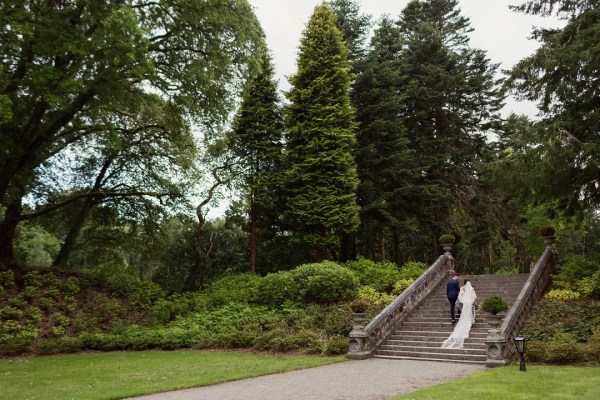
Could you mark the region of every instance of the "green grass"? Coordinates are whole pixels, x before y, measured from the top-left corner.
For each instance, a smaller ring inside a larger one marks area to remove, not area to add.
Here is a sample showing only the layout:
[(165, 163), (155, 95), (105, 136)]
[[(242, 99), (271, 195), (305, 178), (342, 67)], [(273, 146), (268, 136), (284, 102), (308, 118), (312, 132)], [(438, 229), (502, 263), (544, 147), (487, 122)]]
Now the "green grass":
[(70, 399), (116, 399), (131, 396), (206, 385), (332, 363), (347, 360), (343, 357), (324, 357), (293, 355), (263, 355), (238, 352), (174, 351), (150, 351), (146, 352), (118, 352), (52, 356), (29, 358), (0, 359), (0, 399), (18, 400), (23, 399), (65, 400)]
[(392, 400), (427, 400), (432, 399), (455, 400), (475, 399), (496, 400), (531, 400), (535, 399), (552, 400), (569, 400), (600, 399), (600, 368), (593, 367), (546, 366), (538, 365), (527, 365), (527, 371), (523, 372), (516, 366), (498, 367), (474, 374), (470, 376), (396, 397)]

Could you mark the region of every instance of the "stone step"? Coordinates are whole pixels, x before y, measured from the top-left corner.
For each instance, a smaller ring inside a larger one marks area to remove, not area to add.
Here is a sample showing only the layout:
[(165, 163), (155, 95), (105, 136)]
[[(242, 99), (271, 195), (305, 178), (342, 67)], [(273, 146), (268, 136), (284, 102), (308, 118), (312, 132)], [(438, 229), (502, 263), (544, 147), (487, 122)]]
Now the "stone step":
[(468, 354), (456, 352), (441, 353), (431, 352), (415, 352), (407, 351), (385, 350), (380, 350), (378, 349), (375, 354), (377, 356), (389, 358), (406, 358), (422, 360), (426, 359), (429, 360), (446, 360), (481, 363), (485, 363), (486, 357), (485, 352), (482, 354)]
[(432, 354), (434, 353), (439, 354), (448, 354), (446, 353), (469, 355), (485, 355), (485, 345), (478, 347), (468, 347), (465, 345), (463, 349), (445, 349), (441, 348), (441, 342), (436, 346), (416, 346), (396, 345), (392, 345), (386, 344), (381, 346), (379, 350), (386, 351), (409, 352), (427, 353)]
[[(485, 349), (485, 339), (490, 328), (480, 311), (477, 315), (463, 349), (442, 349), (441, 344), (452, 332), (455, 326), (449, 319), (449, 308), (446, 296), (446, 282), (441, 282), (407, 317), (379, 347), (375, 353), (374, 357), (385, 358), (423, 360), (474, 363), (485, 363), (486, 358)], [(515, 302), (529, 274), (520, 275), (479, 275), (475, 276), (463, 275), (460, 280), (470, 279), (477, 294), (479, 303), (489, 296), (498, 295), (504, 298), (511, 307)]]
[[(446, 338), (427, 338), (428, 340), (394, 340), (392, 339), (388, 340), (384, 346), (396, 347), (397, 348), (407, 347), (423, 349), (430, 347), (435, 348), (441, 348), (441, 345)], [(481, 341), (476, 341), (473, 339), (469, 338), (464, 341), (464, 349), (474, 349), (478, 350), (485, 349), (485, 343)]]

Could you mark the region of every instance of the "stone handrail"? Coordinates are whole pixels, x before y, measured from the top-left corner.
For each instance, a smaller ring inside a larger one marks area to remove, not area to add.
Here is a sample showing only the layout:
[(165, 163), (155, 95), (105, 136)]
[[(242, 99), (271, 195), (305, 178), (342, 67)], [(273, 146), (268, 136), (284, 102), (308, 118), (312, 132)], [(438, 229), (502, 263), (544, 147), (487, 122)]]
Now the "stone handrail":
[(364, 359), (370, 357), (379, 344), (385, 340), (393, 331), (396, 326), (444, 279), (448, 276), (449, 271), (453, 269), (454, 265), (454, 260), (449, 252), (442, 255), (429, 267), (427, 271), (418, 278), (391, 303), (385, 308), (374, 318), (369, 323), (364, 329), (355, 329), (350, 333), (348, 357), (352, 359)]
[(499, 340), (486, 340), (486, 366), (491, 367), (506, 364), (511, 352), (511, 345), (513, 340), (524, 326), (527, 319), (531, 312), (533, 307), (541, 298), (550, 281), (551, 274), (554, 272), (557, 264), (556, 253), (549, 245), (544, 251), (531, 272), (529, 277), (513, 305), (506, 315), (500, 328), (500, 335)]

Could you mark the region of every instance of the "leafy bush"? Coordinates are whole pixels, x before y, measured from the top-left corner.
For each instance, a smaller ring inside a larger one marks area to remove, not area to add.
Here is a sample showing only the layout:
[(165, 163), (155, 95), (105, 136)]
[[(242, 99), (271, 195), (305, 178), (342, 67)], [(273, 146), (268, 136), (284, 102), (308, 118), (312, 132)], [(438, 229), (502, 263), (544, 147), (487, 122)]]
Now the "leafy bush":
[(343, 336), (341, 335), (334, 335), (327, 340), (325, 346), (324, 353), (328, 355), (340, 355), (348, 353), (349, 349), (349, 342), (347, 334)]
[(0, 271), (0, 286), (6, 289), (12, 288), (14, 284), (14, 274), (12, 270), (9, 270), (5, 271)]
[(322, 263), (306, 264), (302, 265), (291, 271), (294, 278), (301, 289), (302, 298), (307, 302), (330, 303), (348, 300), (354, 297), (360, 283), (352, 271), (333, 262), (326, 261)]
[[(351, 310), (355, 313), (365, 313), (368, 309), (371, 303), (368, 301), (359, 297), (359, 298), (353, 300), (348, 304)], [(360, 294), (360, 289), (359, 291), (359, 296)]]
[(589, 338), (587, 343), (585, 347), (585, 352), (588, 359), (594, 360), (600, 362), (600, 324), (592, 329), (592, 334)]
[(6, 306), (1, 309), (0, 310), (0, 319), (5, 321), (12, 320), (17, 320), (21, 317), (22, 311), (18, 309), (11, 306)]
[(573, 336), (567, 333), (556, 333), (546, 344), (546, 361), (552, 363), (561, 363), (559, 364), (581, 361), (583, 357), (583, 348), (578, 344)]
[(40, 274), (39, 271), (32, 271), (26, 274), (23, 276), (25, 286), (31, 286), (39, 288), (43, 286), (43, 278)]
[(80, 282), (78, 278), (74, 277), (69, 277), (64, 283), (63, 287), (63, 291), (65, 295), (65, 296), (77, 294), (80, 290)]
[(83, 350), (83, 341), (81, 338), (73, 337), (62, 337), (57, 339), (47, 339), (41, 342), (38, 349), (38, 353), (44, 355), (49, 355), (67, 353), (74, 353)]
[(597, 263), (592, 260), (590, 260), (581, 255), (568, 255), (560, 260), (558, 269), (559, 273), (552, 276), (554, 281), (565, 281), (570, 283), (574, 283), (583, 278), (592, 276), (595, 272), (599, 270)]
[(263, 277), (258, 284), (256, 301), (260, 304), (278, 307), (282, 306), (287, 301), (301, 301), (301, 291), (299, 286), (292, 273), (288, 271), (282, 271), (274, 273), (270, 273)]
[(442, 234), (439, 238), (439, 243), (442, 244), (454, 244), (455, 242), (455, 236), (451, 234)]
[(406, 279), (415, 279), (421, 276), (429, 267), (428, 265), (422, 262), (405, 262), (400, 269), (400, 273), (399, 280)]
[(395, 296), (399, 295), (405, 290), (414, 282), (414, 278), (410, 278), (406, 279), (402, 279), (398, 281), (395, 283), (391, 294)]
[(579, 293), (570, 290), (564, 289), (555, 289), (549, 291), (544, 297), (549, 300), (560, 302), (566, 302), (573, 301), (579, 299), (580, 295)]
[(480, 306), (480, 309), (484, 312), (490, 313), (495, 315), (496, 314), (507, 311), (509, 308), (507, 303), (502, 297), (498, 296), (490, 296), (483, 301)]
[(218, 308), (231, 302), (238, 303), (249, 303), (256, 300), (259, 282), (261, 278), (258, 275), (250, 273), (243, 273), (239, 274), (229, 274), (215, 280), (210, 283), (204, 293), (206, 294), (209, 308)]
[(543, 299), (534, 307), (532, 315), (527, 321), (525, 328), (523, 330), (523, 335), (530, 339), (544, 341), (549, 340), (555, 332), (565, 332), (571, 334), (578, 343), (585, 343), (592, 334), (593, 329), (600, 324), (600, 301), (588, 300), (577, 300), (572, 302), (566, 303), (551, 301), (547, 299)]
[(361, 285), (365, 286), (369, 286), (380, 292), (390, 293), (394, 283), (400, 279), (400, 272), (396, 264), (389, 262), (379, 262), (381, 263), (362, 258), (360, 260), (347, 262), (345, 265), (355, 273), (358, 278)]
[(587, 297), (600, 298), (600, 269), (590, 277), (583, 278), (576, 283), (576, 288), (578, 292)]
[(357, 299), (365, 300), (369, 303), (374, 304), (381, 307), (384, 307), (391, 303), (394, 300), (395, 296), (384, 293), (377, 292), (376, 290), (368, 286), (364, 286), (358, 289), (357, 295)]

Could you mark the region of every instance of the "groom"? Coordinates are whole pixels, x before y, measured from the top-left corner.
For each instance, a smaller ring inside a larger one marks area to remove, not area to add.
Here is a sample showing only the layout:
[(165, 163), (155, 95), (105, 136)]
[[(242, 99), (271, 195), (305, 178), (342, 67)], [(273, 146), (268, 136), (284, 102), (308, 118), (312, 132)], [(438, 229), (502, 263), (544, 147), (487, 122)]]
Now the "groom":
[(447, 286), (447, 297), (450, 304), (450, 311), (451, 321), (453, 324), (456, 323), (455, 314), (455, 309), (456, 303), (460, 290), (460, 286), (459, 281), (460, 275), (453, 271), (453, 277), (448, 281)]

